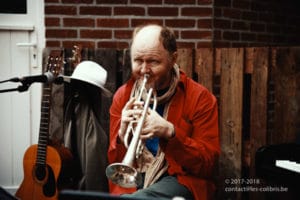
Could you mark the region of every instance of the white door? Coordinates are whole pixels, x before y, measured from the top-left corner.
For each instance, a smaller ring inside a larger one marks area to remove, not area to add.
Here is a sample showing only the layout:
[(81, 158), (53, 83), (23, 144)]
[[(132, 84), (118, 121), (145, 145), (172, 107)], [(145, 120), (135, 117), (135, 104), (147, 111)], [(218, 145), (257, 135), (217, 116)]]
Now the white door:
[(2, 82), (10, 78), (41, 74), (42, 72), (42, 51), (44, 47), (44, 5), (42, 0), (10, 0), (5, 3), (11, 2), (11, 8), (7, 7), (0, 8), (0, 82), (0, 91), (1, 89), (0, 98), (0, 186), (12, 192), (16, 190), (23, 179), (23, 157), (25, 152), (28, 147), (37, 142), (39, 129), (40, 117), (41, 91), (41, 83), (33, 83), (26, 92), (13, 91), (7, 92), (7, 90), (18, 88), (22, 83), (8, 82)]

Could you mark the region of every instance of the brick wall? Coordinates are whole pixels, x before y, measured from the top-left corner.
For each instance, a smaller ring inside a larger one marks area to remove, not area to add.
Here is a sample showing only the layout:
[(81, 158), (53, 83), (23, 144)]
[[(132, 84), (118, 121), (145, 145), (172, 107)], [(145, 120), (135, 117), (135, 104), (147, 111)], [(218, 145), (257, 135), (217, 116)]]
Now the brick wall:
[(140, 24), (150, 22), (156, 23), (173, 27), (178, 37), (179, 47), (186, 48), (208, 47), (212, 45), (212, 38), (213, 34), (212, 29), (213, 4), (212, 0), (118, 0), (45, 0), (46, 47), (56, 47), (60, 46), (67, 47), (73, 46), (75, 42), (80, 43), (85, 47), (92, 48), (125, 48), (129, 47), (132, 31), (134, 27)]
[(298, 0), (211, 0), (45, 0), (46, 47), (70, 47), (79, 43), (88, 48), (117, 48), (121, 49), (129, 47), (133, 28), (139, 24), (151, 22), (169, 26), (175, 30), (177, 35), (180, 48), (221, 47), (254, 46), (277, 45), (290, 45), (295, 46), (300, 44), (300, 40), (298, 36), (300, 32), (299, 20), (300, 14), (298, 11), (299, 5)]
[(300, 44), (299, 33), (300, 35), (300, 15), (299, 10), (300, 2), (296, 0), (220, 0), (214, 0), (214, 46), (219, 47), (229, 47), (252, 46), (279, 46), (284, 45), (295, 46)]

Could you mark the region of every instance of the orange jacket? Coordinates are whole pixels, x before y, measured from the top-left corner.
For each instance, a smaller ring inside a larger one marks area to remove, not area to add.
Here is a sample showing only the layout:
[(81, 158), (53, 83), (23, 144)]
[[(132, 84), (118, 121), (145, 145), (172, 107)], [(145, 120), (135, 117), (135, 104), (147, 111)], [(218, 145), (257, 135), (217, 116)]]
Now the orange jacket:
[[(216, 98), (204, 87), (188, 77), (182, 72), (180, 72), (180, 81), (177, 87), (176, 94), (172, 97), (167, 120), (174, 124), (176, 136), (168, 141), (161, 139), (160, 146), (165, 153), (165, 157), (169, 164), (168, 173), (176, 176), (179, 182), (184, 185), (193, 193), (195, 200), (209, 199), (214, 195), (215, 187), (212, 180), (212, 176), (217, 163), (220, 152), (218, 122), (218, 111)], [(126, 148), (121, 144), (117, 142), (118, 133), (121, 117), (121, 112), (123, 107), (129, 99), (130, 93), (134, 83), (134, 79), (130, 79), (129, 81), (118, 89), (114, 96), (112, 105), (110, 109), (110, 143), (108, 153), (109, 163), (120, 162), (122, 161), (126, 152)], [(131, 193), (135, 191), (135, 188), (131, 189), (122, 188), (110, 182), (110, 193), (116, 194)]]

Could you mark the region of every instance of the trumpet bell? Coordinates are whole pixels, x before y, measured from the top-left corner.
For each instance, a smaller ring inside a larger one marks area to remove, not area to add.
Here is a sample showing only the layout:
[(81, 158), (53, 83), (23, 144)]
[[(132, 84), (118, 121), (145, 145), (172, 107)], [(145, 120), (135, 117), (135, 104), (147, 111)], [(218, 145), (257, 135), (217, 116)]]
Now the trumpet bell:
[(138, 177), (138, 173), (136, 169), (130, 166), (123, 163), (113, 163), (106, 168), (106, 176), (114, 183), (122, 187), (127, 188), (131, 188), (136, 187), (139, 181), (137, 181)]

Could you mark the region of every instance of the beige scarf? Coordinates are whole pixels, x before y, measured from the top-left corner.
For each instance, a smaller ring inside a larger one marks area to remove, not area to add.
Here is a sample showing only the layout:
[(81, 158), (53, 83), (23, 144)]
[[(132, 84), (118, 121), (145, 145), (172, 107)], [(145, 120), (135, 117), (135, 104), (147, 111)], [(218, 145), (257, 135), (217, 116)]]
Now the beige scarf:
[[(143, 188), (145, 188), (153, 184), (154, 183), (167, 171), (168, 165), (167, 161), (165, 160), (165, 156), (164, 152), (160, 149), (160, 146), (158, 149), (157, 155), (154, 157), (152, 153), (144, 146), (143, 151), (141, 155), (137, 160), (137, 165), (139, 173), (140, 172), (145, 172), (145, 176)], [(163, 115), (163, 118), (167, 119), (170, 102), (170, 100), (175, 93), (177, 84), (179, 80), (180, 76), (179, 72), (179, 68), (177, 64), (175, 64), (171, 73), (172, 73), (172, 77), (170, 85), (168, 91), (161, 96), (157, 97), (157, 103), (160, 104), (165, 104)], [(140, 81), (136, 81), (134, 85), (131, 94), (132, 98), (140, 88)], [(142, 95), (143, 100), (145, 99), (145, 95)]]

